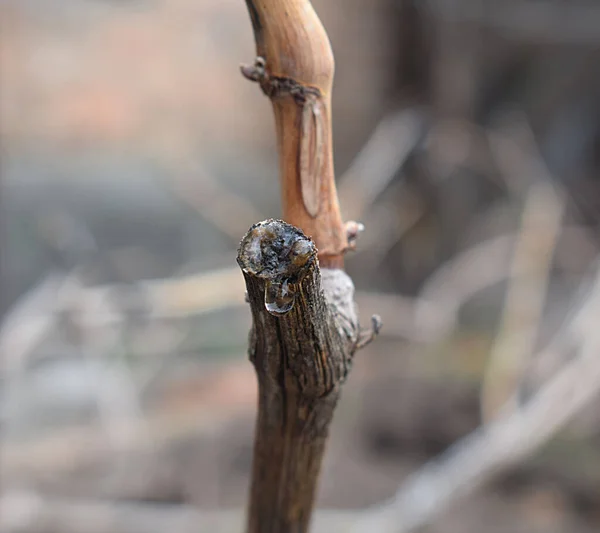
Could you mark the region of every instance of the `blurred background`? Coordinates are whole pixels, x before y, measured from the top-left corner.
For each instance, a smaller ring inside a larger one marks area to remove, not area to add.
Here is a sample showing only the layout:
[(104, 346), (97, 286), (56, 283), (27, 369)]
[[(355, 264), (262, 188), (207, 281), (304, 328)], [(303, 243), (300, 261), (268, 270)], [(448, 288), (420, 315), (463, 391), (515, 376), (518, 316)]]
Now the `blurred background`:
[[(110, 512), (131, 505), (149, 517), (156, 508), (173, 511), (169, 528), (149, 518), (142, 532), (177, 533), (177, 516), (189, 509), (243, 509), (249, 480), (257, 385), (245, 352), (250, 318), (235, 257), (238, 242), (252, 223), (280, 214), (274, 126), (269, 101), (239, 74), (238, 64), (253, 61), (254, 43), (244, 1), (234, 0), (0, 0), (0, 120), (2, 191), (1, 453), (4, 532), (129, 533), (128, 520)], [(405, 477), (495, 414), (514, 394), (531, 395), (564, 361), (534, 356), (554, 337), (582, 291), (600, 247), (600, 4), (591, 0), (313, 0), (331, 39), (337, 63), (333, 105), (335, 160), (343, 215), (367, 226), (346, 266), (355, 283), (362, 322), (377, 312), (385, 323), (380, 338), (358, 355), (337, 412), (322, 475), (318, 504), (320, 508), (355, 509), (390, 497)], [(600, 529), (600, 411), (597, 403), (526, 462), (439, 517), (428, 532), (592, 532)]]

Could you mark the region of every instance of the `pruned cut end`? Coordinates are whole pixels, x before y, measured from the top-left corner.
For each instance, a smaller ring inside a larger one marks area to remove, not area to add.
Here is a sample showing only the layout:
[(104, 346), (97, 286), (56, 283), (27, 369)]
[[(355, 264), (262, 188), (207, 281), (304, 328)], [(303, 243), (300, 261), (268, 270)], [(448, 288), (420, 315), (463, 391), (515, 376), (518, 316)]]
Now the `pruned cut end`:
[(308, 269), (317, 259), (317, 250), (314, 242), (299, 229), (281, 220), (269, 219), (252, 226), (242, 240), (239, 247), (237, 261), (241, 268), (246, 272), (262, 279), (269, 281), (288, 280), (292, 282), (298, 281)]

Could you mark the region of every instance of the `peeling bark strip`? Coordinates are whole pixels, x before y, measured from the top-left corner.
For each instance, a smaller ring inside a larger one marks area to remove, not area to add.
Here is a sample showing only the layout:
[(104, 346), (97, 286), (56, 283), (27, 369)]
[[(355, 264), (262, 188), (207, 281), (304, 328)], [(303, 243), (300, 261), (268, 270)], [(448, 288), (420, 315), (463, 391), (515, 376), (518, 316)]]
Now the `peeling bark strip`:
[(256, 370), (259, 386), (259, 402), (253, 463), (248, 529), (248, 533), (303, 533), (307, 531), (328, 430), (339, 394), (341, 384), (345, 379), (361, 337), (353, 299), (354, 287), (349, 277), (342, 270), (319, 269), (315, 245), (298, 229), (282, 221), (268, 220), (252, 227), (241, 242), (237, 259), (245, 278), (253, 320), (250, 342), (250, 358)]
[(301, 132), (301, 145), (299, 157), (300, 179), (303, 202), (307, 212), (314, 218), (318, 215), (320, 208), (320, 181), (323, 171), (322, 167), (324, 143), (323, 136), (325, 126), (321, 109), (323, 105), (318, 98), (308, 98), (303, 105)]
[(283, 217), (286, 221), (300, 228), (316, 242), (321, 266), (339, 268), (343, 266), (343, 255), (349, 246), (338, 203), (333, 164), (331, 118), (331, 92), (334, 74), (334, 59), (327, 35), (309, 0), (246, 0), (255, 35), (257, 58), (253, 65), (241, 67), (246, 78), (259, 83), (264, 93), (271, 99), (276, 122), (281, 174)]
[(303, 86), (296, 81), (288, 78), (272, 77), (267, 73), (265, 60), (261, 57), (257, 57), (253, 65), (242, 65), (241, 70), (242, 74), (249, 80), (259, 83), (264, 93), (271, 99), (280, 98), (287, 95), (292, 97), (301, 110), (301, 118), (299, 128), (300, 145), (298, 159), (298, 171), (300, 178), (300, 185), (303, 202), (307, 212), (314, 219), (319, 213), (321, 194), (321, 178), (324, 174), (323, 159), (326, 148), (324, 141), (326, 126), (322, 95), (318, 89), (313, 87)]

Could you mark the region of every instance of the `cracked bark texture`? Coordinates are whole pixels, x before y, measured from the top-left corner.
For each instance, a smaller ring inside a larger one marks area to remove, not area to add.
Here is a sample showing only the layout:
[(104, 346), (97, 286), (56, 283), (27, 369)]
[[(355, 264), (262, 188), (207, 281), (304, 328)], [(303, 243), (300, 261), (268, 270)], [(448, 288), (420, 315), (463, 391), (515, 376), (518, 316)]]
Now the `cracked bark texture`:
[(242, 66), (242, 75), (258, 84), (271, 101), (274, 112), (280, 164), (283, 216), (286, 222), (270, 220), (254, 225), (241, 242), (237, 259), (245, 278), (253, 319), (249, 352), (258, 377), (259, 397), (247, 531), (251, 533), (307, 533), (328, 431), (343, 382), (348, 374), (354, 352), (372, 339), (378, 330), (378, 321), (373, 320), (373, 332), (360, 332), (354, 302), (354, 286), (342, 268), (344, 253), (353, 247), (362, 225), (354, 222), (342, 223), (334, 176), (331, 119), (331, 95), (334, 73), (334, 58), (327, 34), (309, 0), (246, 0), (255, 36), (257, 57), (252, 65)]
[[(339, 395), (341, 385), (347, 376), (358, 341), (359, 329), (353, 298), (354, 292), (352, 281), (342, 270), (323, 269), (321, 275), (315, 244), (298, 229), (282, 221), (268, 220), (252, 227), (241, 242), (238, 254), (238, 262), (244, 274), (253, 321), (250, 337), (250, 358), (257, 373), (259, 388), (259, 403), (255, 440), (248, 526), (248, 533), (302, 533), (307, 532), (328, 430)], [(268, 306), (265, 301), (265, 292), (269, 303), (280, 294), (282, 306)], [(285, 312), (278, 311), (289, 307), (290, 297), (294, 304)]]

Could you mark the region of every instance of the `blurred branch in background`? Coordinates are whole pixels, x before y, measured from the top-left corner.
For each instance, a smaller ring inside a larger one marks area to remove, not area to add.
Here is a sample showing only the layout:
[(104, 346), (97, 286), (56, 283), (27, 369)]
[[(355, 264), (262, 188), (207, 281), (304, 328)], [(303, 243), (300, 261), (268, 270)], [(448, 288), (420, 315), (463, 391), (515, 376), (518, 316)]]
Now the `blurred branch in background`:
[(195, 209), (200, 216), (208, 221), (237, 243), (240, 237), (254, 222), (265, 218), (249, 201), (228, 190), (223, 186), (204, 168), (197, 168), (193, 174), (175, 174), (172, 178), (172, 187), (182, 200)]
[(425, 130), (424, 110), (409, 108), (386, 116), (377, 126), (369, 139), (353, 161), (348, 169), (340, 179), (339, 191), (340, 203), (344, 208), (344, 215), (351, 220), (362, 220), (379, 196), (387, 189), (414, 149), (418, 147), (424, 136)]
[[(538, 315), (527, 327), (528, 343), (518, 351), (509, 391), (519, 381), (528, 362), (547, 283), (552, 252), (560, 250), (559, 232), (567, 243), (585, 234), (585, 227), (561, 226), (562, 206), (545, 176), (533, 184), (526, 194), (515, 181), (516, 198), (524, 198), (525, 212), (519, 233), (494, 238), (467, 249), (441, 266), (429, 277), (416, 298), (364, 292), (358, 294), (358, 301), (368, 308), (381, 308), (389, 324), (383, 335), (398, 335), (418, 344), (437, 342), (456, 326), (460, 307), (481, 290), (508, 279), (511, 287), (519, 288), (517, 296), (530, 294), (526, 305), (536, 303), (531, 316)], [(592, 325), (576, 331), (584, 354), (568, 362), (558, 354), (565, 333), (541, 356), (557, 358), (565, 365), (521, 408), (515, 399), (512, 415), (504, 413), (412, 478), (389, 506), (361, 514), (369, 525), (356, 531), (370, 531), (375, 523), (385, 531), (407, 531), (426, 522), (464, 491), (471, 491), (494, 474), (520, 460), (562, 427), (592, 396), (599, 386), (593, 357), (586, 355), (598, 346)], [(28, 293), (5, 320), (0, 337), (6, 383), (19, 384), (18, 374), (27, 367), (29, 354), (56, 328), (75, 321), (68, 329), (78, 331), (77, 338), (86, 346), (99, 335), (114, 339), (114, 334), (106, 336), (108, 330), (119, 332), (132, 311), (148, 320), (179, 319), (243, 305), (243, 283), (237, 269), (231, 268), (174, 279), (140, 282), (124, 293), (122, 286), (84, 287), (75, 273), (60, 279), (51, 277)], [(102, 436), (91, 432), (62, 432), (51, 439), (40, 439), (34, 446), (4, 445), (3, 456), (8, 479), (18, 479), (18, 471), (50, 472), (96, 459), (101, 453)], [(193, 409), (187, 416), (183, 411), (176, 419), (146, 418), (139, 424), (129, 419), (131, 440), (116, 448), (152, 452), (162, 448), (161, 442), (173, 440), (199, 426), (198, 413)], [(47, 502), (42, 495), (33, 499), (11, 500), (9, 492), (7, 520), (15, 520), (15, 509), (30, 520), (30, 503), (40, 521), (29, 529), (14, 529), (9, 531), (48, 531), (42, 519), (76, 524), (71, 515), (110, 516), (109, 505)], [(568, 336), (597, 311), (598, 289), (596, 285), (589, 302), (573, 317), (573, 327), (566, 330)], [(186, 521), (179, 514), (196, 513), (183, 507), (178, 512), (165, 511), (160, 520)], [(145, 520), (158, 511), (150, 507), (141, 506), (131, 514)], [(532, 176), (530, 168), (517, 165), (507, 170), (509, 183), (517, 172)], [(532, 254), (542, 262), (529, 263), (520, 254)], [(212, 517), (220, 524), (228, 515), (216, 514)], [(515, 313), (509, 298), (505, 312)], [(502, 353), (501, 345), (495, 345), (492, 354)], [(529, 267), (540, 267), (532, 277)], [(405, 529), (394, 529), (401, 519)], [(510, 255), (514, 248), (515, 257), (511, 268)], [(108, 453), (114, 453), (114, 443), (107, 448)], [(575, 382), (578, 394), (571, 394)], [(131, 384), (124, 388), (130, 391), (136, 388)], [(371, 203), (379, 194), (372, 194)], [(490, 365), (500, 360), (492, 358)]]
[(471, 493), (494, 476), (527, 457), (542, 445), (593, 400), (597, 400), (600, 389), (600, 360), (597, 355), (600, 348), (600, 334), (596, 322), (600, 312), (600, 269), (597, 269), (589, 293), (574, 311), (572, 318), (547, 350), (566, 349), (577, 345), (577, 353), (531, 397), (524, 402), (517, 401), (500, 414), (498, 418), (457, 443), (439, 458), (426, 465), (406, 482), (391, 501), (366, 512), (366, 517), (353, 527), (352, 532), (377, 531), (381, 533), (404, 533), (425, 525), (438, 513), (457, 500)]
[(572, 44), (596, 45), (600, 39), (597, 29), (600, 24), (600, 9), (595, 5), (587, 5), (581, 1), (567, 4), (559, 2), (532, 2), (524, 0), (510, 0), (500, 3), (481, 0), (429, 0), (428, 3), (437, 14), (449, 20), (467, 22), (498, 31), (507, 37), (535, 43)]
[[(318, 513), (314, 532), (326, 531), (333, 527), (340, 532), (364, 533), (368, 531), (383, 533), (407, 533), (425, 525), (452, 503), (474, 491), (494, 476), (533, 453), (597, 396), (600, 391), (600, 361), (597, 356), (600, 345), (600, 333), (595, 322), (600, 313), (600, 270), (598, 270), (587, 297), (573, 313), (572, 318), (550, 345), (549, 350), (577, 346), (577, 353), (525, 403), (518, 402), (495, 420), (460, 441), (440, 457), (426, 465), (406, 481), (392, 500), (379, 506), (360, 512), (334, 514)], [(185, 508), (160, 509), (148, 506), (85, 504), (48, 502), (31, 494), (15, 492), (4, 497), (3, 527), (11, 532), (28, 533), (42, 533), (59, 529), (65, 533), (76, 530), (80, 533), (125, 533), (142, 530), (152, 532), (170, 531), (175, 533), (191, 531), (190, 524), (210, 526), (212, 531), (236, 531), (241, 520), (238, 514), (224, 513), (204, 514)]]
[[(55, 499), (47, 500), (31, 493), (21, 493), (15, 492), (8, 495), (0, 501), (0, 509), (4, 518), (3, 523), (11, 533), (45, 533), (51, 530), (63, 533), (195, 533), (207, 531), (214, 533), (230, 533), (241, 531), (244, 521), (244, 514), (241, 510), (221, 511), (201, 511), (189, 506), (158, 506), (150, 504), (83, 502)], [(311, 533), (326, 533), (331, 531), (348, 532), (350, 524), (359, 516), (360, 512), (334, 511), (317, 511)]]
[(520, 230), (514, 249), (508, 286), (499, 331), (490, 354), (483, 380), (482, 395), (482, 411), (484, 420), (489, 421), (503, 408), (517, 388), (536, 346), (550, 282), (555, 252), (561, 232), (562, 221), (566, 209), (565, 201), (557, 192), (554, 185), (556, 180), (550, 178), (533, 145), (533, 137), (526, 150), (516, 151), (518, 157), (512, 159), (508, 157), (498, 158), (499, 163), (509, 167), (512, 172), (505, 172), (507, 182), (516, 190), (523, 190), (524, 204)]
[[(600, 9), (594, 2), (435, 0), (425, 2), (374, 0), (313, 0), (331, 33), (337, 59), (334, 122), (339, 183), (342, 213), (367, 227), (348, 263), (356, 282), (359, 308), (379, 311), (385, 324), (380, 344), (358, 359), (341, 405), (314, 532), (359, 530), (403, 533), (426, 525), (432, 532), (597, 531), (600, 487), (598, 444), (598, 286), (581, 279), (600, 256), (598, 182)], [(209, 0), (109, 3), (62, 2), (62, 9), (38, 10), (38, 0), (2, 4), (2, 135), (6, 153), (3, 211), (8, 212), (11, 267), (3, 284), (15, 302), (5, 315), (0, 332), (3, 442), (0, 448), (3, 488), (0, 519), (2, 533), (184, 533), (201, 530), (229, 533), (241, 531), (256, 392), (251, 366), (242, 356), (248, 323), (242, 276), (233, 264), (237, 242), (250, 224), (276, 213), (275, 148), (263, 107), (237, 107), (253, 90), (240, 82), (236, 66), (252, 39), (242, 2)], [(357, 511), (327, 511), (341, 505)]]

